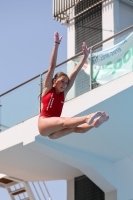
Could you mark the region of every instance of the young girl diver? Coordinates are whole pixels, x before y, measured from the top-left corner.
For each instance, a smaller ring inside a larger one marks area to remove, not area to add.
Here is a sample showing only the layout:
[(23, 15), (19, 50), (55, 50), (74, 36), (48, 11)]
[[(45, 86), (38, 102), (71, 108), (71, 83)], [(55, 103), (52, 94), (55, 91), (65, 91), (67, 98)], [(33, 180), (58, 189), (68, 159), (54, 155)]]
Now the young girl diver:
[(85, 116), (71, 118), (65, 117), (60, 117), (65, 99), (65, 97), (68, 92), (72, 86), (77, 75), (80, 70), (83, 66), (89, 54), (89, 51), (85, 42), (84, 41), (82, 47), (83, 55), (80, 61), (74, 69), (70, 76), (62, 72), (58, 72), (53, 78), (54, 71), (56, 66), (56, 63), (58, 48), (63, 37), (59, 37), (59, 36), (58, 32), (55, 32), (54, 37), (54, 45), (51, 57), (49, 70), (48, 71), (44, 82), (44, 86), (42, 94), (42, 107), (40, 115), (38, 121), (38, 127), (39, 131), (42, 136), (47, 136), (51, 139), (56, 139), (74, 132), (77, 133), (84, 133), (93, 128), (93, 127), (98, 128), (102, 123), (106, 122), (109, 118), (109, 117), (105, 112), (101, 111), (96, 112)]

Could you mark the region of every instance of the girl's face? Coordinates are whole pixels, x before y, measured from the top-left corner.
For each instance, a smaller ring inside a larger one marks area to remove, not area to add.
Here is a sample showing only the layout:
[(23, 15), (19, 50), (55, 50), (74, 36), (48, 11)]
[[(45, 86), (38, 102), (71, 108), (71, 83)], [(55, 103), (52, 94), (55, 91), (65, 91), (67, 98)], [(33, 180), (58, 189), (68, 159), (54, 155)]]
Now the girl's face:
[(57, 79), (54, 79), (54, 86), (56, 90), (57, 93), (64, 92), (64, 91), (67, 87), (68, 83), (68, 77), (66, 76), (62, 76)]

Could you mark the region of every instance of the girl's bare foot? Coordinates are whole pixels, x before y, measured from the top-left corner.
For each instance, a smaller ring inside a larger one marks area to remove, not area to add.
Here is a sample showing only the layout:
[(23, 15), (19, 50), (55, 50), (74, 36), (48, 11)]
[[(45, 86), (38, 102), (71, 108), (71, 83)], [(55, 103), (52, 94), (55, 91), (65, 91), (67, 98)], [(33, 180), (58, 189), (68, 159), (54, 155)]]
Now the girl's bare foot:
[(101, 125), (101, 124), (105, 122), (109, 119), (109, 115), (106, 114), (102, 115), (102, 116), (97, 118), (96, 120), (95, 118), (94, 127), (97, 128)]
[(102, 111), (98, 111), (98, 112), (93, 113), (87, 116), (86, 119), (86, 123), (89, 125), (93, 124), (95, 119), (96, 119), (100, 117), (106, 113)]

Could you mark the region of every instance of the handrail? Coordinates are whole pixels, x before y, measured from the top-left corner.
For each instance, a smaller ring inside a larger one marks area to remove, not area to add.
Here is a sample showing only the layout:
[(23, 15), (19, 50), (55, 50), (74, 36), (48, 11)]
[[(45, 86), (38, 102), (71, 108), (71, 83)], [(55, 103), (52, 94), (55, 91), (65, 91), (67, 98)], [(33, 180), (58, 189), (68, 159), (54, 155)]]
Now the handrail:
[(39, 77), (40, 75), (40, 74), (24, 82), (9, 90), (1, 94), (0, 93), (0, 97), (3, 96), (8, 93), (18, 88), (19, 87), (20, 87), (25, 84)]
[(42, 193), (45, 200), (47, 200), (43, 190), (42, 189), (41, 184), (40, 186), (40, 182), (38, 182), (38, 185)]
[[(125, 32), (131, 29), (133, 29), (133, 26), (131, 26), (127, 28), (122, 31), (121, 31), (114, 35), (96, 44), (90, 47), (91, 48), (93, 49), (110, 40), (111, 39), (112, 39)], [(39, 76), (44, 74), (48, 72), (48, 70), (45, 71), (38, 75), (30, 79), (15, 87), (9, 90), (8, 91), (1, 94), (0, 93), (0, 97), (3, 96), (8, 93), (27, 83), (39, 77)], [(72, 57), (62, 62), (56, 66), (56, 68), (64, 64), (73, 59), (74, 59), (79, 56), (82, 55), (82, 52), (79, 53)]]
[(45, 181), (43, 181), (43, 184), (46, 190), (49, 197), (49, 200), (52, 200), (51, 196), (45, 183)]
[(106, 39), (105, 40), (98, 43), (92, 46), (92, 48), (95, 48), (108, 41), (112, 39), (125, 32), (133, 28), (133, 25), (127, 28), (122, 31), (119, 32), (113, 36), (110, 37)]
[(41, 200), (40, 196), (36, 187), (35, 188), (35, 184), (36, 183), (32, 182), (31, 183), (33, 186), (39, 199), (40, 200)]

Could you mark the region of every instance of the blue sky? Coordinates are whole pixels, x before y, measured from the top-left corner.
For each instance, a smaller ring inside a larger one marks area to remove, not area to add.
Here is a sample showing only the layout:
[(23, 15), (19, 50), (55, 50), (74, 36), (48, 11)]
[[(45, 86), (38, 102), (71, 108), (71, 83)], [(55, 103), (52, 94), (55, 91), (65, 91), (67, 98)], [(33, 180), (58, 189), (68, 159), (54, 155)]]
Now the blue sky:
[(53, 32), (58, 31), (63, 37), (63, 39), (59, 49), (59, 54), (58, 58), (57, 63), (59, 63), (67, 58), (66, 52), (67, 34), (67, 27), (53, 19), (52, 14), (52, 0), (47, 1), (45, 0), (0, 0), (0, 25), (1, 29), (0, 34), (0, 94), (31, 78), (36, 75), (48, 69), (50, 57), (51, 52), (53, 44)]
[[(62, 25), (58, 21), (53, 20), (52, 13), (52, 0), (47, 1), (45, 0), (0, 0), (0, 94), (1, 94), (12, 88), (33, 77), (39, 74), (48, 69), (51, 52), (53, 45), (53, 35), (55, 31), (58, 31), (63, 37), (59, 50), (59, 53), (57, 63), (64, 61), (67, 57), (67, 51), (66, 47), (67, 41), (67, 27)], [(59, 181), (58, 184), (54, 182), (48, 183), (48, 188), (51, 193), (53, 200), (61, 199), (66, 200), (66, 185), (65, 181), (61, 183)], [(0, 199), (7, 200), (11, 199), (7, 195), (5, 190), (0, 188)]]

